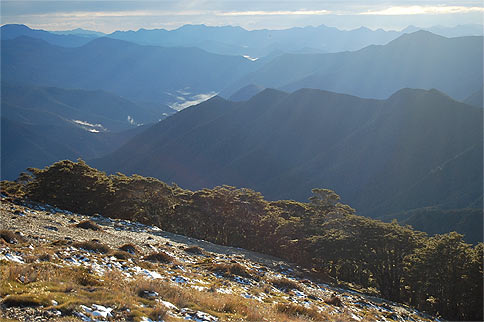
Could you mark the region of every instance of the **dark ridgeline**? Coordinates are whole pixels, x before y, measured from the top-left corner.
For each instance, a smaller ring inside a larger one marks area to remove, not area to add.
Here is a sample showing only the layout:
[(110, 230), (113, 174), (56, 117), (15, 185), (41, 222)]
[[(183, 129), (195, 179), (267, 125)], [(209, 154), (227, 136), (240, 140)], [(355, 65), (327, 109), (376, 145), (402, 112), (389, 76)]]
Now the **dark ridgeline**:
[(92, 163), (109, 172), (137, 173), (152, 176), (192, 189), (228, 184), (240, 187), (249, 187), (262, 192), (268, 199), (287, 199), (306, 200), (312, 188), (322, 186), (335, 190), (360, 213), (374, 217), (405, 210), (431, 206), (446, 208), (482, 208), (482, 110), (456, 101), (437, 91), (402, 89), (386, 100), (374, 100), (316, 90), (302, 89), (291, 94), (267, 89), (245, 102), (230, 102), (217, 97), (176, 114), (137, 136), (115, 152)]

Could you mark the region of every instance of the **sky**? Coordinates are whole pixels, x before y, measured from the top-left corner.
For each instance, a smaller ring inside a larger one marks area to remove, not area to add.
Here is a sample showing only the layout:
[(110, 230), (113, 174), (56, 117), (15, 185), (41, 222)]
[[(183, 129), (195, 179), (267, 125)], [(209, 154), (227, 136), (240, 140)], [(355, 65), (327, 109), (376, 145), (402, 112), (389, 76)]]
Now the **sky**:
[(482, 24), (484, 17), (484, 0), (469, 0), (447, 1), (443, 0), (399, 1), (377, 0), (370, 1), (354, 0), (318, 0), (308, 1), (266, 0), (262, 1), (244, 0), (178, 0), (102, 1), (94, 0), (72, 1), (61, 0), (49, 1), (36, 0), (32, 1), (1, 0), (1, 24), (19, 23), (35, 29), (54, 30), (68, 30), (81, 28), (109, 33), (118, 30), (159, 29), (175, 29), (186, 24), (204, 24), (212, 26), (232, 25), (251, 30), (258, 29), (284, 29), (292, 27), (317, 26), (322, 24), (343, 29), (352, 29), (364, 26), (373, 29), (400, 30), (409, 25), (428, 27), (437, 25), (446, 26), (453, 26), (461, 24)]

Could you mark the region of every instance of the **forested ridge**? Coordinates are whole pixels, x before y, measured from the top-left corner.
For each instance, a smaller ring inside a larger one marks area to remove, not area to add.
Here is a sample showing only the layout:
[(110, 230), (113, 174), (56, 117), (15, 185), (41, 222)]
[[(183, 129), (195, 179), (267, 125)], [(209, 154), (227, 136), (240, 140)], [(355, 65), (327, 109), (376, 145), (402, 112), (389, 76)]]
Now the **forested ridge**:
[(128, 219), (156, 225), (167, 231), (185, 235), (219, 244), (239, 247), (277, 256), (310, 269), (313, 274), (323, 279), (348, 282), (367, 290), (374, 290), (380, 296), (387, 299), (408, 304), (426, 312), (451, 320), (483, 320), (483, 243), (472, 246), (464, 242), (461, 235), (454, 232), (430, 237), (424, 233), (413, 230), (410, 226), (401, 226), (397, 222), (387, 223), (356, 215), (354, 209), (339, 202), (339, 196), (329, 189), (313, 189), (313, 195), (307, 203), (288, 200), (268, 201), (258, 192), (248, 189), (223, 186), (195, 191), (185, 190), (175, 184), (169, 185), (156, 179), (137, 176), (126, 176), (122, 174), (108, 175), (89, 166), (80, 159), (78, 162), (60, 161), (44, 169), (29, 168), (29, 173), (24, 173), (14, 182), (2, 181), (2, 193), (12, 194), (84, 214), (99, 213), (107, 217)]

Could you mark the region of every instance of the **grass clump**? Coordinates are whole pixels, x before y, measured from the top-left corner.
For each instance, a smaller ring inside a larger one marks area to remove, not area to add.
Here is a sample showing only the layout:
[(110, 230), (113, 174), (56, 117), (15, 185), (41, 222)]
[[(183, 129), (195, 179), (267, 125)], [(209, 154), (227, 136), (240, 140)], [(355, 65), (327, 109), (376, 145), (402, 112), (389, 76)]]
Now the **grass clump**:
[(144, 260), (152, 262), (165, 263), (169, 263), (173, 262), (174, 258), (164, 252), (161, 251), (159, 252), (152, 253), (143, 257), (143, 261)]
[(275, 278), (277, 279), (272, 279), (270, 282), (273, 286), (281, 290), (286, 291), (294, 289), (297, 290), (301, 290), (301, 286), (296, 282), (292, 280), (285, 278)]
[(225, 276), (232, 276), (236, 275), (241, 277), (252, 278), (253, 276), (249, 270), (240, 264), (238, 263), (221, 263), (219, 264), (212, 264), (212, 265), (209, 269), (212, 271), (216, 272)]
[(4, 240), (6, 242), (10, 244), (14, 244), (16, 243), (23, 242), (24, 240), (20, 235), (16, 234), (13, 232), (12, 231), (3, 229), (4, 230), (0, 230), (0, 238)]
[(89, 270), (83, 267), (81, 267), (73, 269), (72, 274), (74, 279), (76, 283), (82, 286), (97, 286), (101, 285), (99, 278), (89, 272)]
[(342, 306), (342, 302), (340, 298), (338, 296), (334, 295), (330, 298), (325, 300), (324, 302), (331, 305), (336, 306)]
[(95, 231), (99, 231), (102, 230), (100, 226), (94, 222), (90, 220), (85, 220), (76, 224), (75, 227), (85, 229), (90, 229)]
[(82, 249), (89, 251), (92, 251), (98, 253), (105, 254), (109, 252), (110, 250), (109, 246), (100, 243), (95, 241), (87, 241), (83, 242), (77, 242), (73, 244), (74, 247)]
[(8, 295), (1, 301), (2, 305), (9, 307), (32, 307), (47, 306), (51, 304), (49, 300), (45, 298), (39, 297), (33, 294), (16, 294), (12, 295)]
[(199, 255), (203, 255), (203, 249), (201, 247), (197, 246), (191, 246), (186, 248), (185, 247), (184, 251), (191, 254)]
[(165, 306), (161, 305), (158, 305), (152, 309), (148, 316), (148, 318), (152, 320), (153, 321), (163, 321), (166, 316), (168, 312), (168, 310)]
[(48, 253), (45, 253), (41, 254), (36, 258), (40, 261), (48, 262), (52, 260), (52, 255)]
[(300, 317), (306, 317), (312, 319), (316, 321), (321, 321), (323, 317), (321, 315), (318, 310), (313, 307), (308, 308), (308, 307), (302, 305), (291, 303), (277, 303), (275, 306), (276, 310), (279, 312), (289, 316)]
[(139, 253), (139, 249), (133, 244), (132, 243), (128, 243), (123, 245), (118, 248), (120, 250), (131, 254), (134, 255)]
[(121, 250), (116, 250), (118, 251), (114, 251), (112, 255), (118, 259), (123, 260), (127, 260), (133, 256), (129, 253)]

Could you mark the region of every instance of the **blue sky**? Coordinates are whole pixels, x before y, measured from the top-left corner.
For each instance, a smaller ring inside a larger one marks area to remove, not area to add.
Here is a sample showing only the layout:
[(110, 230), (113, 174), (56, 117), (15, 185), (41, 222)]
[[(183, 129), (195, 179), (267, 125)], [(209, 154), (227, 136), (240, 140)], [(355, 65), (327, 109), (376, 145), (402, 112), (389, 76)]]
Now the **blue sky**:
[(18, 23), (25, 24), (33, 28), (51, 30), (65, 30), (79, 28), (108, 32), (119, 30), (137, 30), (141, 28), (150, 29), (159, 28), (174, 29), (185, 24), (203, 24), (216, 26), (225, 25), (237, 25), (249, 29), (282, 29), (297, 26), (319, 25), (323, 24), (344, 29), (351, 29), (364, 26), (374, 29), (378, 28), (389, 29), (402, 29), (409, 25), (424, 27), (437, 25), (450, 26), (461, 24), (483, 24), (484, 5), (482, 0), (443, 1), (435, 0), (409, 1), (388, 1), (384, 0), (364, 1), (359, 0), (305, 1), (264, 0), (266, 1), (210, 0), (129, 1), (95, 1), (91, 0), (77, 1), (5, 1), (1, 0), (1, 24)]

